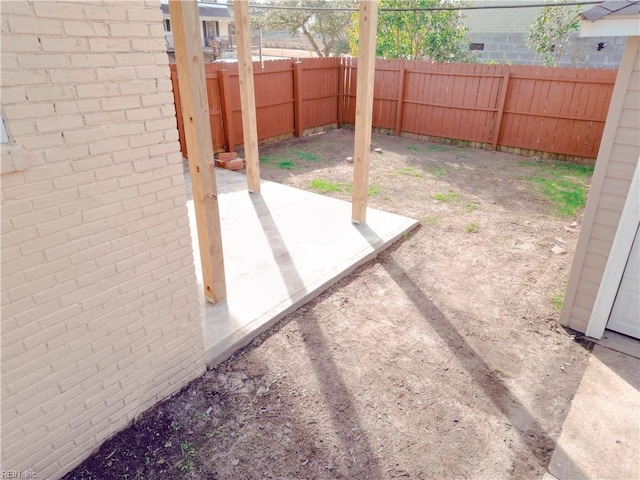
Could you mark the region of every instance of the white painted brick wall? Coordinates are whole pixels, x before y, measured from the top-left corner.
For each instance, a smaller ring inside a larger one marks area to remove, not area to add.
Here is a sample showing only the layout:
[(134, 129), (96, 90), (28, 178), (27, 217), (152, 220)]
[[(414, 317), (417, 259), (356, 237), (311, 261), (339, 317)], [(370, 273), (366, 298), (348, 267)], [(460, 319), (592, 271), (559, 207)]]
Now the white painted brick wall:
[(58, 478), (85, 459), (95, 447), (159, 400), (176, 391), (205, 370), (199, 302), (190, 241), (175, 116), (159, 1), (20, 2), (2, 2), (2, 111), (11, 143), (2, 146), (2, 327), (1, 336), (2, 374), (2, 469), (37, 472), (38, 478)]

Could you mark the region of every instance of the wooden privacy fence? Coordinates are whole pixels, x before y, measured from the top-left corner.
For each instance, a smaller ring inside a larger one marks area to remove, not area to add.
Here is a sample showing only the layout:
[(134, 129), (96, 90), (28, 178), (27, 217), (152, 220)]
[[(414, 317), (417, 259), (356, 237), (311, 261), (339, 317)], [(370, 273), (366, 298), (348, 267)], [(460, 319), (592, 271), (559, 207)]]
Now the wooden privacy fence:
[[(575, 157), (596, 158), (617, 74), (615, 70), (579, 69), (477, 64), (444, 64), (399, 60), (377, 60), (374, 91), (373, 127), (395, 131), (398, 135), (405, 133), (473, 142), (497, 148), (508, 147)], [(331, 125), (354, 124), (357, 60), (350, 58), (327, 58), (296, 61), (282, 60), (254, 64), (258, 139), (303, 135), (306, 130)], [(214, 149), (231, 151), (243, 144), (238, 73), (236, 64), (205, 64)], [(180, 107), (175, 68), (172, 64), (172, 77), (177, 111)], [(182, 151), (186, 154), (181, 116), (177, 115)]]

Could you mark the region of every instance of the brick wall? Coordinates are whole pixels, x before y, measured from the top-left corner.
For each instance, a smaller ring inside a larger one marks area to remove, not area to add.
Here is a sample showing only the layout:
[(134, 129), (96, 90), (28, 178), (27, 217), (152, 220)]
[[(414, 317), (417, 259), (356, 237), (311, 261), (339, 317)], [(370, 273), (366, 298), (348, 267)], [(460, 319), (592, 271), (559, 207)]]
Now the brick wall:
[(87, 2), (23, 1), (1, 2), (2, 60), (2, 113), (10, 143), (2, 145), (2, 241), (1, 408), (2, 468), (36, 472), (39, 478), (57, 478), (87, 457), (94, 448), (156, 402), (172, 394), (205, 370), (199, 300), (192, 255), (181, 161), (161, 13), (158, 0), (105, 2), (93, 0)]

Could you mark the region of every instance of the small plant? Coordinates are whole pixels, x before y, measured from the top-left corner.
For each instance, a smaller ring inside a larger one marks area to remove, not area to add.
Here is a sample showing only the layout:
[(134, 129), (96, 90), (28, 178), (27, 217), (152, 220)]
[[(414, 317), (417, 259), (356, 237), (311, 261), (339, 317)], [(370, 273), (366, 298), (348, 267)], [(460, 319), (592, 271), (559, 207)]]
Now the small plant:
[(180, 444), (181, 450), (183, 456), (183, 460), (178, 464), (178, 469), (183, 472), (191, 470), (194, 468), (194, 459), (197, 453), (195, 449), (189, 442), (185, 441)]
[(466, 212), (470, 213), (475, 211), (478, 208), (476, 204), (470, 203), (465, 206), (465, 208)]
[(368, 196), (374, 196), (380, 193), (381, 189), (379, 185), (373, 184), (368, 187), (367, 192)]
[(478, 233), (479, 231), (479, 225), (475, 222), (471, 222), (473, 223), (469, 223), (465, 228), (465, 231), (468, 233)]
[(391, 176), (403, 175), (412, 176), (417, 178), (422, 177), (422, 175), (419, 171), (412, 167), (408, 166), (409, 167), (403, 167), (392, 172)]
[(286, 160), (278, 163), (278, 168), (285, 170), (293, 170), (297, 168), (297, 166), (294, 161)]
[(430, 216), (422, 219), (421, 219), (420, 223), (425, 226), (430, 226), (434, 225), (438, 223), (438, 218), (436, 217)]
[(333, 182), (320, 178), (316, 178), (311, 181), (310, 187), (320, 194), (323, 194), (331, 192), (337, 192), (339, 193), (344, 191), (344, 187), (341, 183)]
[(212, 436), (212, 432), (208, 431), (204, 432), (205, 439), (206, 438), (210, 438)]
[(558, 291), (551, 296), (551, 300), (554, 307), (558, 312), (560, 312), (562, 308), (564, 297), (564, 292), (560, 291)]
[(415, 151), (419, 151), (422, 149), (418, 146), (412, 145), (410, 145), (406, 147), (408, 150)]
[(304, 151), (297, 151), (295, 154), (297, 159), (314, 162), (320, 161), (320, 157), (316, 154)]
[(442, 178), (447, 172), (448, 174), (448, 170), (445, 166), (439, 165), (431, 165), (426, 167), (426, 170), (435, 178)]
[(259, 156), (259, 163), (262, 164), (268, 164), (276, 157), (270, 156)]
[(462, 195), (454, 191), (449, 191), (445, 193), (432, 194), (431, 197), (441, 202), (446, 203), (451, 203), (460, 201)]
[(438, 145), (428, 145), (427, 148), (428, 151), (435, 152), (444, 152), (451, 151), (451, 148), (446, 146)]
[(177, 422), (173, 422), (170, 427), (173, 432), (179, 431), (181, 427), (179, 423)]

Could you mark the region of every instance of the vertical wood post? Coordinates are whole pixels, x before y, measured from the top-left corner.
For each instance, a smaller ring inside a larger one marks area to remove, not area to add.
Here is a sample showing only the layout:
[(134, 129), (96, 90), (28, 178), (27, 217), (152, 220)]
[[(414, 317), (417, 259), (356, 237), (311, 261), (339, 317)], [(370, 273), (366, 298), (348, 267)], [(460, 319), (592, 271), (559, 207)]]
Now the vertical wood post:
[(339, 69), (338, 93), (337, 122), (337, 128), (342, 128), (342, 124), (344, 120), (345, 86), (345, 67), (343, 63), (343, 57), (340, 58)]
[(173, 70), (172, 69), (171, 74), (172, 88), (174, 96), (174, 102), (176, 110), (177, 121), (177, 125), (179, 133), (179, 141), (182, 154), (183, 158), (188, 158), (188, 152), (185, 139), (185, 134), (184, 130), (182, 110), (180, 100), (179, 88), (178, 84), (177, 71)]
[(404, 91), (405, 77), (405, 68), (402, 66), (399, 72), (400, 74), (398, 89), (398, 94), (396, 106), (396, 114), (395, 125), (396, 135), (401, 135), (403, 104)]
[(504, 113), (505, 106), (509, 84), (510, 76), (510, 72), (506, 72), (504, 75), (500, 95), (496, 120), (492, 142), (492, 149), (497, 151), (499, 140), (502, 121)]
[(251, 53), (251, 30), (247, 0), (237, 0), (233, 2), (236, 30), (236, 34), (238, 57), (238, 66), (243, 128), (243, 139), (247, 177), (247, 187), (250, 192), (256, 193), (260, 191), (260, 183), (259, 162), (257, 129), (253, 67)]
[(352, 204), (352, 222), (357, 224), (366, 223), (366, 212), (368, 197), (368, 190), (373, 102), (375, 69), (376, 29), (378, 4), (378, 0), (360, 0), (359, 19), (359, 37), (357, 81), (355, 130), (353, 191)]
[(178, 81), (186, 142), (189, 154), (188, 158), (195, 210), (205, 298), (212, 303), (217, 303), (226, 299), (226, 288), (217, 190), (213, 166), (214, 156), (211, 132), (202, 47), (200, 40), (199, 15), (196, 1), (169, 0), (169, 8), (175, 46)]
[(222, 113), (223, 129), (227, 147), (230, 152), (235, 152), (236, 148), (236, 139), (233, 118), (233, 114), (231, 106), (231, 101), (228, 82), (229, 82), (228, 72), (224, 69), (218, 71), (218, 78)]
[(299, 60), (293, 63), (293, 84), (294, 106), (294, 137), (301, 137), (304, 130), (302, 123), (302, 64)]

